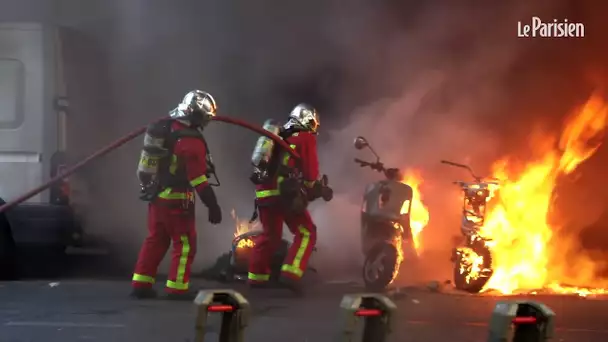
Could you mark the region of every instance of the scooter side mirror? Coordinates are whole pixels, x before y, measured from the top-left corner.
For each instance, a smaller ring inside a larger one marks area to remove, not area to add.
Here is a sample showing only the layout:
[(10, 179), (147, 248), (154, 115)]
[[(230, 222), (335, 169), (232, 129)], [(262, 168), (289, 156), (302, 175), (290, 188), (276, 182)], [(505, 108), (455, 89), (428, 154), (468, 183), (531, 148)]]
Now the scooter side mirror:
[(367, 141), (364, 137), (360, 136), (359, 136), (355, 138), (354, 143), (354, 147), (358, 150), (364, 149), (365, 148), (369, 146), (368, 142)]

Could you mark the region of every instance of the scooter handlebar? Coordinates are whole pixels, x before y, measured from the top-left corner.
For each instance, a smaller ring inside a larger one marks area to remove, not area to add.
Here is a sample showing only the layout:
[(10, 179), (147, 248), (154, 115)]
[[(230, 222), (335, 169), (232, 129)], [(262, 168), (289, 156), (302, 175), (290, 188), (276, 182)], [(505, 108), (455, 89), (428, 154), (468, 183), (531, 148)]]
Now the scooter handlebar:
[(468, 188), (474, 186), (483, 188), (487, 188), (490, 185), (499, 185), (500, 183), (496, 181), (492, 181), (474, 182), (457, 181), (453, 181), (452, 184), (457, 185), (463, 188)]
[(445, 160), (441, 160), (440, 162), (444, 164), (450, 165), (462, 168), (468, 168), (468, 166), (463, 164), (453, 162)]
[(362, 160), (358, 158), (354, 158), (354, 162), (358, 163), (359, 164), (363, 167), (363, 166), (367, 166), (371, 163)]
[(370, 168), (379, 172), (384, 172), (386, 169), (384, 167), (383, 163), (379, 162), (369, 162), (362, 160), (358, 158), (354, 158), (354, 161), (360, 165), (362, 167), (370, 167)]

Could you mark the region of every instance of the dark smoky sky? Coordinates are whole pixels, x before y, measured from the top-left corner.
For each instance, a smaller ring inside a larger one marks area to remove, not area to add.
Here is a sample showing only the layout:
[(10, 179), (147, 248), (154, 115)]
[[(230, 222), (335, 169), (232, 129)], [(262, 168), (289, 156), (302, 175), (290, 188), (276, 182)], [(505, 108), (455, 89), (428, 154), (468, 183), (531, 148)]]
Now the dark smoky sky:
[[(293, 2), (273, 0), (54, 0), (0, 0), (0, 20), (42, 20), (69, 26), (85, 33), (98, 44), (99, 56), (89, 67), (104, 70), (102, 94), (106, 111), (89, 124), (82, 122), (87, 138), (74, 138), (85, 152), (168, 112), (190, 88), (209, 90), (218, 100), (221, 113), (261, 124), (268, 117), (283, 118), (297, 102), (309, 102), (318, 107), (323, 122), (319, 145), (323, 171), (332, 178), (339, 196), (327, 206), (318, 205), (313, 210), (321, 231), (321, 245), (343, 239), (336, 233), (350, 236), (345, 243), (357, 243), (357, 197), (364, 182), (376, 175), (352, 170), (352, 137), (365, 134), (389, 162), (404, 167), (419, 167), (436, 174), (438, 159), (453, 158), (472, 162), (482, 169), (501, 154), (517, 152), (532, 126), (540, 122), (556, 129), (563, 115), (608, 76), (607, 25), (603, 16), (607, 6), (598, 1), (570, 1), (562, 0), (490, 2), (486, 1), (313, 0)], [(90, 187), (94, 205), (108, 207), (108, 211), (91, 210), (90, 219), (95, 228), (136, 246), (144, 233), (145, 206), (136, 199), (138, 189), (134, 175), (140, 139), (98, 163), (88, 176), (98, 185)], [(240, 216), (248, 216), (252, 207), (252, 186), (248, 183), (249, 158), (256, 136), (239, 128), (214, 123), (206, 130), (223, 185), (218, 191), (227, 219), (220, 229), (205, 224), (205, 210), (200, 212), (202, 240), (226, 240), (231, 233), (230, 208), (236, 208)], [(530, 22), (532, 15), (547, 19), (564, 18), (587, 25), (584, 39), (522, 39), (516, 37), (517, 21)], [(442, 175), (428, 181), (429, 193), (441, 193), (442, 182), (455, 174)], [(220, 250), (201, 243), (203, 254), (215, 255)], [(603, 157), (593, 161), (596, 169), (604, 166), (606, 152), (600, 152)], [(438, 195), (426, 200), (433, 205), (444, 205)]]

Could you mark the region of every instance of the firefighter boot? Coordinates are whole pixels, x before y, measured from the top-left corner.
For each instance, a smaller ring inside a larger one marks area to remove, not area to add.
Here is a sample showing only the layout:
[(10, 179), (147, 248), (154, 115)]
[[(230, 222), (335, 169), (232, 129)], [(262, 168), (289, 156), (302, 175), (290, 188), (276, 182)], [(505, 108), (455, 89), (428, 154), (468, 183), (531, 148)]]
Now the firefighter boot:
[(193, 301), (196, 297), (198, 293), (198, 292), (193, 291), (189, 290), (190, 291), (180, 292), (167, 292), (165, 298), (166, 300), (185, 301)]
[(252, 290), (265, 289), (270, 289), (273, 287), (268, 284), (269, 283), (263, 282), (265, 283), (249, 283), (248, 282), (247, 287)]
[(130, 295), (132, 298), (139, 299), (150, 299), (158, 297), (156, 291), (152, 288), (133, 288), (133, 289)]
[(304, 295), (304, 291), (303, 287), (302, 282), (301, 280), (297, 280), (290, 277), (285, 276), (281, 276), (280, 281), (281, 285), (291, 291), (294, 295), (298, 296), (302, 296)]

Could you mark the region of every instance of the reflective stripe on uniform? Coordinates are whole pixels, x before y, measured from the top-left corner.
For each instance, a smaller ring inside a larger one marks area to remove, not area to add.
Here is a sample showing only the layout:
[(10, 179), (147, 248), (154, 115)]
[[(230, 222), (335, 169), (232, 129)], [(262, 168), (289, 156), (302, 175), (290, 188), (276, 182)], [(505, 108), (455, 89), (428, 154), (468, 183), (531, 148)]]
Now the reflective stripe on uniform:
[(256, 191), (256, 197), (259, 198), (264, 198), (269, 197), (276, 196), (280, 195), (279, 190), (262, 190), (260, 191)]
[(306, 181), (305, 180), (304, 185), (310, 188), (314, 186), (315, 182), (316, 181)]
[(196, 178), (190, 181), (190, 185), (193, 187), (195, 187), (206, 182), (207, 182), (208, 179), (206, 175), (202, 175), (202, 176)]
[(248, 278), (249, 280), (258, 281), (269, 281), (270, 277), (270, 275), (268, 274), (257, 274), (250, 272), (248, 272)]
[[(167, 187), (158, 195), (159, 198), (171, 200), (183, 200), (188, 199), (188, 193), (184, 192), (173, 192), (173, 188)], [(178, 158), (176, 154), (171, 155), (171, 160), (169, 168), (169, 174), (175, 175), (179, 166), (178, 162)]]
[(166, 287), (171, 289), (178, 290), (188, 290), (189, 286), (189, 283), (180, 283), (168, 280), (167, 279)]
[(174, 153), (171, 157), (171, 162), (169, 167), (169, 171), (171, 174), (175, 174), (177, 170), (178, 166), (178, 159), (176, 155)]
[(132, 281), (136, 282), (153, 284), (155, 283), (155, 279), (153, 277), (135, 273), (133, 275)]
[[(289, 161), (290, 155), (288, 152), (285, 152), (285, 155), (283, 159), (283, 165), (287, 165)], [(295, 150), (296, 146), (295, 144), (290, 144), (289, 147), (294, 150)]]
[(299, 230), (302, 235), (302, 238), (299, 249), (297, 250), (296, 255), (291, 265), (285, 264), (282, 266), (281, 270), (285, 272), (292, 273), (298, 277), (302, 277), (304, 271), (300, 268), (302, 259), (310, 242), (310, 231), (303, 226), (299, 226)]
[(174, 200), (183, 200), (188, 199), (188, 193), (186, 192), (173, 192), (173, 188), (168, 187), (163, 190), (163, 191), (159, 193), (158, 197), (163, 199)]
[(190, 248), (189, 239), (187, 235), (181, 235), (180, 239), (182, 243), (182, 249), (180, 253), (180, 257), (175, 281), (167, 280), (166, 287), (177, 290), (187, 290), (189, 286), (189, 283), (185, 283), (184, 280), (188, 258), (190, 252)]
[[(277, 189), (265, 190), (256, 191), (256, 198), (264, 198), (276, 196), (280, 195), (280, 192), (278, 188)], [(289, 162), (290, 157), (289, 153), (285, 152), (285, 156), (284, 156), (282, 161), (282, 165), (287, 166)], [(280, 175), (277, 179), (277, 187), (281, 184), (284, 179), (284, 177)], [(295, 151), (296, 148), (296, 144), (292, 144), (288, 146)]]

